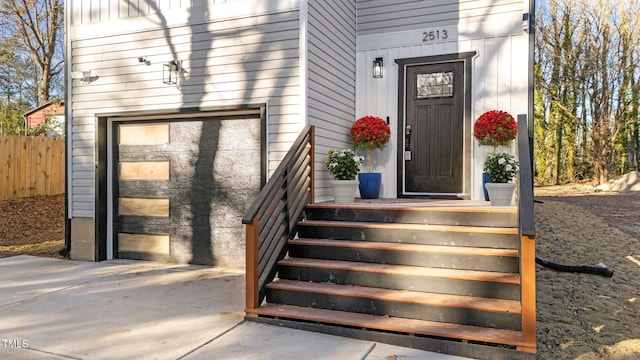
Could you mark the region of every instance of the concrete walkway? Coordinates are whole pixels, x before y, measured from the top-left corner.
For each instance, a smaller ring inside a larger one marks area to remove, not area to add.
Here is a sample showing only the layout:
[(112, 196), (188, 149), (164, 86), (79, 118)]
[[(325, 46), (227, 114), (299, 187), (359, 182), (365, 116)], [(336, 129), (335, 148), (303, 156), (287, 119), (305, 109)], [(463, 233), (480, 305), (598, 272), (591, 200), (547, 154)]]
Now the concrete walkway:
[(403, 359), (459, 360), (463, 358), (370, 342), (243, 321), (244, 287), (244, 272), (236, 270), (186, 265), (174, 265), (122, 260), (93, 263), (24, 256), (0, 259), (0, 359), (283, 359)]

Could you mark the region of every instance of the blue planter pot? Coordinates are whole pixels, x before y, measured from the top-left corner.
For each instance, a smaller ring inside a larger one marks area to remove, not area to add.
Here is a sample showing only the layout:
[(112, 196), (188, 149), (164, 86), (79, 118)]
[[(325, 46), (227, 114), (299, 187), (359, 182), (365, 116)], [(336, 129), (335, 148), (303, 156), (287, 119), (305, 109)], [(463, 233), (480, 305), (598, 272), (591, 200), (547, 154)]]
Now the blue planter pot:
[(379, 196), (381, 184), (381, 173), (358, 173), (359, 186), (360, 194), (362, 199), (377, 199)]
[(492, 183), (492, 181), (488, 173), (484, 173), (483, 171), (483, 184), (482, 188), (483, 188), (485, 202), (490, 200), (489, 197), (487, 189), (485, 185), (485, 184), (490, 183)]

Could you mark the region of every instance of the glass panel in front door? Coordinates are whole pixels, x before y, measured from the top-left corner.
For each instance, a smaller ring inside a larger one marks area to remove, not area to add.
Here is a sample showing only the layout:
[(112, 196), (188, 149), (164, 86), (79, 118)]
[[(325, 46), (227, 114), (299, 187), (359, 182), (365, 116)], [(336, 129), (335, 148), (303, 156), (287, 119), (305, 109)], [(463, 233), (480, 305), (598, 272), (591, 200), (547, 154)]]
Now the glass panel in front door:
[(449, 71), (450, 72), (441, 72), (421, 74), (416, 74), (416, 96), (418, 99), (435, 97), (449, 97), (453, 96), (453, 72)]

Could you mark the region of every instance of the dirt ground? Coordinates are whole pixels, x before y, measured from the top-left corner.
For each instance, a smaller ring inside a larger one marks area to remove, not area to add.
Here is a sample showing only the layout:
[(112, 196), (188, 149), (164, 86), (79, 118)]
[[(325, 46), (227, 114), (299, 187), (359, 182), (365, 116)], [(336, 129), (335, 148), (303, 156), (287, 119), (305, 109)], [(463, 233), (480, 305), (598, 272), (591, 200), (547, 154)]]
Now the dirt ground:
[(39, 256), (62, 258), (57, 252), (64, 246), (64, 194), (54, 196), (46, 196), (0, 201), (0, 258), (24, 254)]
[[(615, 272), (612, 278), (583, 274), (558, 272), (537, 266), (538, 359), (568, 359), (589, 360), (594, 359), (623, 360), (640, 359), (640, 192), (604, 192), (589, 186), (563, 186), (536, 188), (536, 228), (537, 255), (547, 260), (568, 265), (595, 265), (602, 262)], [(57, 252), (64, 244), (64, 195), (48, 197), (40, 197), (0, 202), (0, 258), (22, 254), (62, 258)]]
[(584, 360), (597, 359), (620, 360), (640, 359), (640, 192), (603, 192), (589, 186), (565, 186), (561, 187), (535, 188), (535, 199), (543, 202), (535, 204), (537, 256), (553, 262), (570, 265), (595, 265), (602, 262), (615, 273), (612, 278), (594, 275), (556, 272), (537, 265), (538, 359), (575, 359)]

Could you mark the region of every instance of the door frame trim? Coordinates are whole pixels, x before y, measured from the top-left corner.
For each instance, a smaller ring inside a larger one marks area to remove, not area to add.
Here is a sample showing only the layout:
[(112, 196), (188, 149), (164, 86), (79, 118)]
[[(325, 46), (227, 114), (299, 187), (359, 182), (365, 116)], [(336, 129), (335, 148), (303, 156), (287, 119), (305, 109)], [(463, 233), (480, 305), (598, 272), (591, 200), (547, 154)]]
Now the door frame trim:
[[(472, 175), (471, 177), (472, 159), (471, 126), (472, 80), (472, 59), (477, 56), (477, 51), (469, 51), (469, 52), (419, 57), (396, 59), (395, 62), (398, 66), (398, 117), (396, 133), (397, 139), (397, 197), (417, 197), (426, 196), (453, 197), (467, 199), (471, 199)], [(409, 194), (404, 192), (404, 130), (406, 114), (406, 68), (410, 66), (439, 64), (440, 63), (449, 63), (452, 62), (463, 62), (464, 79), (463, 116), (463, 193), (459, 194), (423, 193), (413, 193)]]

